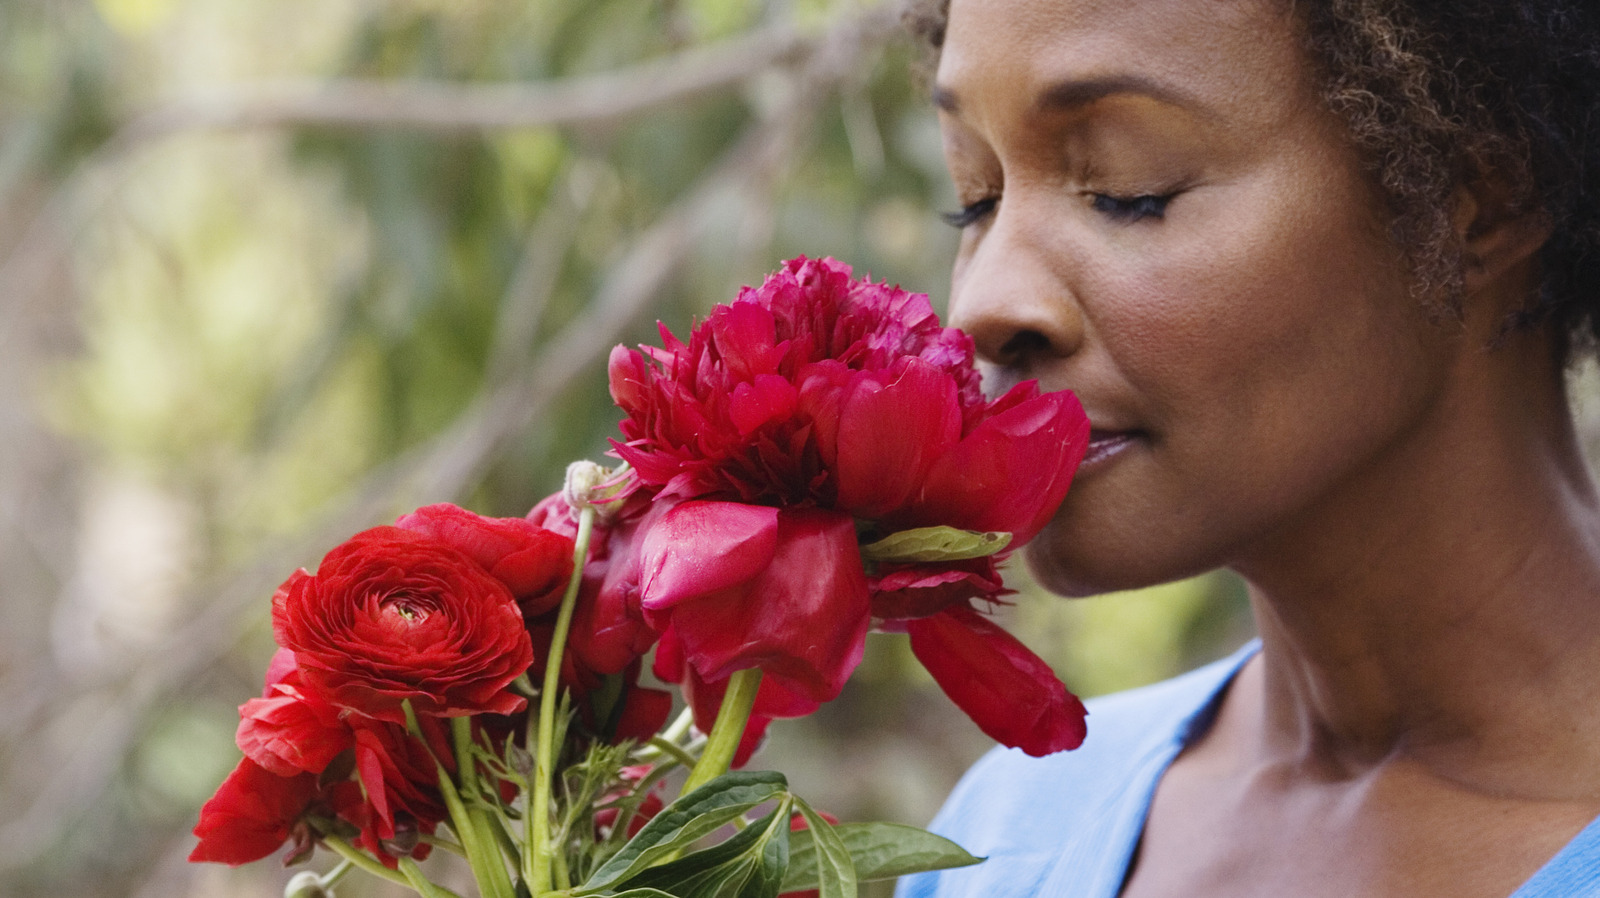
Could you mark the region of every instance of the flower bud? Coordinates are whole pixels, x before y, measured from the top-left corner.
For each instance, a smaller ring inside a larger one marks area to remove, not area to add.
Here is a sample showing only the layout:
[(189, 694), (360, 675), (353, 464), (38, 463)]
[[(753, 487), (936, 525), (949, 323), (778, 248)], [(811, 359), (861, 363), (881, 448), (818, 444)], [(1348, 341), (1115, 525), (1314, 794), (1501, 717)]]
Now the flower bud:
[(523, 776), (531, 779), (535, 772), (536, 767), (534, 754), (521, 747), (514, 744), (508, 747), (507, 757), (512, 769)]
[(593, 509), (599, 519), (603, 520), (614, 514), (618, 505), (617, 500), (625, 497), (630, 490), (626, 466), (615, 471), (588, 460), (574, 461), (568, 466), (563, 494), (568, 504), (575, 510)]
[(396, 858), (413, 856), (420, 842), (420, 831), (414, 818), (403, 812), (396, 812), (394, 816), (394, 837), (380, 841), (384, 851)]
[(325, 885), (319, 875), (311, 871), (302, 871), (290, 879), (284, 890), (284, 898), (336, 898), (333, 890)]

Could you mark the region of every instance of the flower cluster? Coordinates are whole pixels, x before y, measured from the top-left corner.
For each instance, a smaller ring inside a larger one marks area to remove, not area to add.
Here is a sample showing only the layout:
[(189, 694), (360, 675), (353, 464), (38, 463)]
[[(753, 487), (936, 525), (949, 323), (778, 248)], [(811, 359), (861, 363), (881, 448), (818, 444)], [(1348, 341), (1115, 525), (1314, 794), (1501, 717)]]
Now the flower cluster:
[[(683, 684), (702, 721), (715, 715), (723, 682), (736, 670), (758, 668), (765, 672), (754, 720), (806, 714), (836, 696), (860, 659), (868, 627), (908, 632), (917, 655), (956, 702), (991, 736), (1037, 755), (1076, 746), (1083, 737), (1083, 708), (1032, 653), (973, 611), (973, 600), (994, 602), (1004, 591), (996, 566), (1006, 546), (1030, 540), (1054, 512), (1088, 443), (1088, 421), (1071, 393), (1042, 393), (1029, 381), (990, 401), (981, 392), (969, 336), (941, 326), (925, 295), (853, 278), (847, 265), (799, 258), (713, 313), (684, 342), (662, 327), (662, 347), (614, 351), (609, 364), (612, 396), (626, 414), (615, 450), (653, 497), (650, 526), (629, 545), (639, 556), (636, 588), (643, 619), (663, 634), (654, 669), (662, 678)], [(973, 548), (913, 542), (899, 548), (880, 540), (929, 528), (1006, 535)]]
[[(276, 653), (261, 696), (241, 706), (237, 742), (245, 757), (201, 812), (193, 859), (245, 864), (292, 842), (291, 861), (325, 844), (352, 864), (436, 898), (454, 895), (428, 882), (415, 863), (438, 844), (465, 856), (486, 898), (564, 891), (585, 898), (638, 889), (673, 895), (706, 877), (757, 877), (774, 891), (814, 894), (826, 866), (836, 895), (856, 862), (895, 870), (976, 862), (956, 846), (923, 832), (868, 823), (851, 835), (863, 853), (854, 861), (827, 821), (771, 773), (727, 773), (749, 757), (772, 719), (805, 715), (837, 696), (861, 659), (869, 630), (902, 634), (941, 687), (989, 735), (1035, 756), (1077, 746), (1084, 737), (1084, 710), (1045, 663), (982, 614), (1006, 594), (997, 565), (1053, 515), (1088, 442), (1088, 423), (1075, 397), (1023, 383), (992, 400), (981, 393), (970, 337), (940, 325), (925, 296), (853, 277), (842, 263), (800, 258), (710, 314), (683, 342), (662, 327), (662, 346), (612, 352), (611, 394), (623, 411), (618, 473), (578, 462), (564, 491), (541, 502), (523, 519), (485, 518), (451, 505), (432, 505), (353, 537), (283, 583), (271, 601)], [(714, 848), (693, 849), (697, 839), (759, 806), (773, 809)], [(689, 709), (665, 730), (672, 697), (639, 683), (647, 658), (657, 678), (678, 685)], [(818, 856), (811, 872), (785, 873), (790, 839)], [(666, 803), (663, 778), (679, 765), (692, 768), (679, 799)]]
[[(361, 532), (327, 554), (314, 574), (298, 570), (273, 597), (273, 630), (280, 647), (267, 672), (265, 693), (243, 704), (236, 740), (245, 757), (202, 811), (193, 859), (239, 864), (266, 856), (290, 839), (302, 854), (323, 834), (349, 834), (387, 863), (402, 855), (426, 857), (430, 846), (418, 842), (447, 818), (435, 761), (453, 771), (454, 758), (447, 718), (470, 718), (478, 738), (503, 738), (518, 730), (511, 720), (528, 702), (510, 688), (548, 648), (551, 614), (573, 567), (572, 539), (518, 519), (490, 519), (450, 505), (431, 505), (401, 518), (396, 525)], [(636, 687), (637, 661), (619, 706), (631, 737), (651, 734), (668, 715), (670, 696)], [(578, 697), (595, 691), (599, 678), (574, 678), (569, 685)]]

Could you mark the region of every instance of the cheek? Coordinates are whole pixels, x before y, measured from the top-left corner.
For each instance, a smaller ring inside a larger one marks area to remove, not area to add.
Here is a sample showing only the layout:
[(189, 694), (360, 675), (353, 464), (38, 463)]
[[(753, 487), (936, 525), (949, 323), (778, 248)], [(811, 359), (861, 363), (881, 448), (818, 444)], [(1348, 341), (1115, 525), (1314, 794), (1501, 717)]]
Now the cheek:
[(1321, 204), (1279, 189), (1269, 199), (1241, 204), (1262, 214), (1211, 217), (1207, 235), (1176, 235), (1141, 260), (1120, 259), (1094, 287), (1102, 297), (1120, 297), (1094, 320), (1096, 336), (1139, 402), (1152, 436), (1148, 450), (1076, 486), (1061, 514), (1030, 553), (1030, 564), (1045, 584), (1068, 595), (1134, 587), (1188, 575), (1225, 563), (1250, 540), (1313, 502), (1403, 431), (1437, 388), (1443, 337), (1409, 293), (1402, 266), (1361, 217), (1315, 214)]
[[(1210, 425), (1240, 434), (1261, 428), (1278, 429), (1320, 408), (1334, 414), (1363, 403), (1366, 393), (1417, 367), (1431, 326), (1409, 290), (1404, 265), (1382, 236), (1357, 179), (1331, 166), (1286, 165), (1276, 177), (1269, 174), (1195, 198), (1195, 204), (1160, 243), (1152, 242), (1145, 258), (1121, 260), (1106, 288), (1128, 298), (1124, 316), (1110, 321), (1103, 335), (1129, 381), (1153, 402), (1156, 416), (1189, 417), (1194, 408), (1204, 408)], [(1324, 174), (1307, 178), (1307, 168)]]

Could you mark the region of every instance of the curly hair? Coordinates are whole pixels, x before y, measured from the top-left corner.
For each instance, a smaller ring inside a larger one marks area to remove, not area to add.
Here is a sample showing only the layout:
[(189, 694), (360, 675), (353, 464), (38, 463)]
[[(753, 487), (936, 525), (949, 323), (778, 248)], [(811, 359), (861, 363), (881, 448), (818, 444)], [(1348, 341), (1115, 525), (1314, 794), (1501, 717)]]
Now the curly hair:
[[(1506, 323), (1507, 329), (1551, 326), (1569, 356), (1600, 347), (1600, 5), (1594, 0), (1282, 0), (1292, 4), (1303, 25), (1308, 58), (1320, 76), (1325, 102), (1342, 120), (1390, 208), (1390, 235), (1410, 261), (1416, 291), (1437, 315), (1459, 315), (1464, 259), (1451, 222), (1456, 189), (1490, 175), (1502, 180), (1512, 211), (1540, 215), (1552, 230), (1540, 253), (1542, 283), (1538, 294)], [(949, 0), (914, 0), (903, 17), (908, 28), (936, 53), (944, 42)]]

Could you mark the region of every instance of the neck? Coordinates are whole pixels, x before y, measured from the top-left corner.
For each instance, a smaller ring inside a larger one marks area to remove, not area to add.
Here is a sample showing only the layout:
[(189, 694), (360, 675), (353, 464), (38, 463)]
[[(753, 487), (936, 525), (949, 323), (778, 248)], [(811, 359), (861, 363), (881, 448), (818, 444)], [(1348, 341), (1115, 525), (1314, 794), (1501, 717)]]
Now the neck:
[[(1539, 386), (1482, 383), (1442, 403), (1438, 414), (1304, 518), (1281, 530), (1235, 566), (1250, 583), (1264, 650), (1259, 672), (1261, 752), (1317, 775), (1344, 778), (1398, 757), (1421, 764), (1442, 777), (1494, 793), (1600, 791), (1600, 713), (1590, 712), (1600, 681), (1600, 520), (1600, 510), (1571, 426), (1559, 372), (1552, 365)], [(1488, 376), (1530, 378), (1527, 359), (1513, 360), (1502, 347)], [(1574, 771), (1568, 781), (1552, 782), (1552, 769)], [(1520, 397), (1520, 402), (1494, 406), (1493, 397)]]

